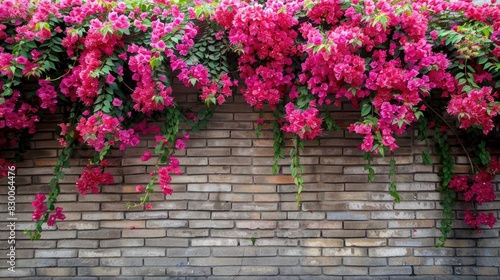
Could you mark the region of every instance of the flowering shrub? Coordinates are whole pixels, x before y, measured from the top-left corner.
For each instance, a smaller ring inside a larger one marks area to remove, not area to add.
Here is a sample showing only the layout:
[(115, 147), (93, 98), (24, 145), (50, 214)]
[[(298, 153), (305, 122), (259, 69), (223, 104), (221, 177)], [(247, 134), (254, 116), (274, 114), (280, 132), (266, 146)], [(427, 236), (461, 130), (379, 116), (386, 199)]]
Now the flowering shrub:
[[(0, 85), (3, 91), (0, 101), (1, 146), (22, 146), (17, 140), (23, 133), (34, 134), (43, 113), (62, 110), (67, 118), (61, 125), (60, 141), (63, 151), (55, 167), (55, 178), (49, 183), (53, 191), (47, 195), (40, 194), (33, 200), (35, 229), (30, 232), (32, 238), (39, 238), (44, 223), (51, 225), (65, 217), (56, 205), (60, 182), (69, 163), (71, 150), (81, 144), (93, 147), (95, 154), (77, 181), (77, 189), (82, 194), (99, 192), (99, 185), (114, 183), (111, 174), (105, 171), (107, 155), (112, 149), (138, 145), (143, 134), (155, 133), (156, 146), (153, 153), (145, 150), (142, 161), (157, 160), (150, 182), (135, 188), (142, 196), (139, 202), (128, 205), (150, 208), (149, 197), (156, 183), (165, 195), (172, 194), (171, 175), (181, 173), (174, 152), (185, 148), (189, 135), (179, 129), (181, 121), (197, 129), (203, 126), (211, 114), (210, 108), (193, 113), (178, 106), (172, 94), (171, 80), (174, 76), (187, 86), (193, 86), (200, 91), (200, 100), (208, 105), (222, 105), (238, 88), (249, 105), (259, 110), (272, 110), (274, 115), (275, 167), (283, 154), (285, 132), (294, 135), (291, 170), (298, 189), (298, 202), (303, 186), (300, 153), (303, 139), (316, 139), (323, 131), (337, 128), (327, 111), (347, 102), (360, 109), (360, 119), (348, 127), (349, 132), (364, 135), (359, 147), (364, 151), (370, 179), (375, 175), (370, 163), (373, 156), (389, 154), (398, 148), (397, 136), (417, 128), (420, 139), (427, 141), (432, 134), (443, 166), (440, 172), (444, 212), (443, 243), (450, 229), (455, 191), (464, 193), (465, 200), (481, 203), (495, 199), (491, 182), (498, 171), (498, 163), (491, 160), (485, 139), (498, 127), (500, 76), (500, 7), (494, 3), (475, 7), (472, 3), (418, 0), (395, 1), (391, 0), (285, 0), (257, 1), (223, 0), (168, 1), (164, 0), (138, 1), (58, 1), (40, 0), (36, 5), (26, 0), (7, 0), (0, 3)], [(443, 111), (456, 118), (458, 126), (471, 140), (467, 142), (457, 137), (471, 163), (471, 179), (454, 174), (453, 161), (449, 150), (447, 131), (457, 133), (452, 120)], [(474, 227), (484, 223), (492, 227), (494, 216), (467, 211), (465, 221)], [(389, 184), (390, 193), (399, 202), (395, 181)], [(36, 89), (23, 86), (27, 82), (38, 81)], [(391, 159), (391, 178), (395, 177), (395, 161)], [(424, 163), (430, 163), (429, 151), (423, 153)], [(164, 121), (159, 127), (152, 123), (159, 117)], [(264, 121), (261, 116), (257, 121), (259, 131)], [(234, 64), (227, 58), (235, 55)]]

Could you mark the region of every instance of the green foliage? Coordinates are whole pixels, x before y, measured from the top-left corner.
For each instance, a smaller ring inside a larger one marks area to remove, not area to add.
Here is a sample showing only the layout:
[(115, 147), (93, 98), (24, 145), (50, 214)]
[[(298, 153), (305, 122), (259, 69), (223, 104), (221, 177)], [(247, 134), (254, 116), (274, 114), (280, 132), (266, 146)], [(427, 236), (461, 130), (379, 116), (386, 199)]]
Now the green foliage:
[(395, 203), (400, 203), (401, 200), (398, 192), (395, 180), (396, 176), (396, 162), (394, 158), (393, 157), (390, 161), (390, 173), (389, 178), (390, 176), (391, 180), (389, 187), (389, 191), (390, 195), (394, 198)]
[(448, 235), (452, 229), (451, 225), (454, 218), (453, 207), (455, 203), (456, 195), (453, 189), (447, 188), (454, 174), (454, 162), (448, 142), (448, 137), (446, 133), (437, 128), (434, 131), (434, 139), (436, 143), (436, 151), (439, 156), (442, 167), (438, 174), (441, 179), (439, 190), (442, 196), (441, 206), (443, 207), (442, 214), (443, 218), (440, 229), (442, 235), (439, 239), (440, 243), (436, 243), (436, 247), (443, 247)]
[(302, 193), (304, 181), (303, 182), (302, 174), (304, 171), (303, 167), (300, 163), (300, 151), (304, 149), (303, 142), (299, 136), (295, 136), (293, 140), (293, 147), (291, 148), (290, 155), (292, 162), (290, 166), (291, 170), (291, 174), (294, 180), (295, 186), (296, 184), (298, 188), (296, 196), (296, 201), (298, 205), (300, 205), (301, 193)]

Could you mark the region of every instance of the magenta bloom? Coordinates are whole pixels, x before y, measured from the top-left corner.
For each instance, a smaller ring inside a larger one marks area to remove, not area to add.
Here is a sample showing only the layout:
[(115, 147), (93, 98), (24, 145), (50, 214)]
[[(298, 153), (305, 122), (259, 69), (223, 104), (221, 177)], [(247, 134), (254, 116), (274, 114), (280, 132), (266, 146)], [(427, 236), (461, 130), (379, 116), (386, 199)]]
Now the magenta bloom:
[(114, 98), (112, 102), (113, 105), (117, 107), (121, 106), (122, 105), (122, 101), (120, 99), (116, 98)]
[(147, 151), (145, 151), (143, 155), (142, 157), (141, 155), (141, 160), (144, 162), (149, 160), (150, 159), (152, 155), (151, 152)]

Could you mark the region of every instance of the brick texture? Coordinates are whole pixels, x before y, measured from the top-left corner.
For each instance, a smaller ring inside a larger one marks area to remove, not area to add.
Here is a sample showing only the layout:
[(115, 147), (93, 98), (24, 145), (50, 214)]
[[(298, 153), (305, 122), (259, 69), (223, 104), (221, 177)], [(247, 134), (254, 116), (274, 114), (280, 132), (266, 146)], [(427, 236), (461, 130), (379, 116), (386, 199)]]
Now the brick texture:
[[(372, 162), (377, 172), (374, 183), (369, 183), (361, 153), (356, 148), (362, 139), (345, 131), (325, 132), (320, 142), (308, 141), (301, 160), (305, 168), (305, 186), (300, 207), (295, 201), (296, 188), (291, 179), (288, 159), (280, 161), (279, 174), (272, 175), (272, 134), (267, 125), (257, 139), (253, 130), (258, 115), (237, 95), (216, 111), (207, 128), (198, 133), (193, 133), (187, 151), (178, 154), (184, 174), (173, 178), (174, 195), (164, 198), (160, 193), (152, 196), (153, 209), (149, 211), (126, 207), (125, 203), (139, 199), (134, 192), (136, 184), (147, 184), (154, 161), (142, 162), (137, 158), (147, 149), (152, 150), (152, 141), (145, 140), (138, 146), (123, 152), (116, 150), (110, 160), (110, 169), (114, 172), (116, 184), (101, 188), (101, 194), (82, 196), (75, 191), (74, 182), (89, 156), (88, 151), (77, 151), (72, 167), (63, 182), (59, 205), (64, 206), (67, 221), (57, 223), (57, 230), (46, 229), (40, 241), (32, 242), (21, 231), (31, 227), (31, 201), (37, 192), (47, 192), (52, 170), (51, 166), (60, 152), (54, 133), (58, 118), (42, 119), (43, 132), (31, 140), (31, 147), (17, 171), (16, 220), (16, 273), (7, 271), (8, 238), (6, 181), (1, 180), (0, 208), (0, 279), (80, 279), (84, 280), (129, 279), (139, 280), (168, 279), (317, 279), (351, 280), (370, 279), (398, 280), (403, 279), (500, 279), (500, 226), (477, 233), (458, 220), (445, 248), (434, 248), (439, 236), (440, 214), (439, 194), (435, 191), (439, 181), (434, 172), (439, 166), (423, 166), (419, 146), (412, 146), (413, 138), (408, 134), (397, 141), (402, 148), (395, 156), (398, 167), (397, 181), (402, 201), (396, 205), (388, 194), (389, 159), (377, 157)], [(500, 201), (482, 205), (500, 219)], [(331, 115), (343, 122), (356, 116), (355, 112), (345, 113), (336, 111)], [(183, 88), (184, 100), (195, 100), (195, 94)], [(454, 212), (458, 216), (464, 216), (460, 202)], [(496, 180), (497, 196), (500, 190), (498, 176)], [(463, 164), (463, 156), (457, 156), (457, 162)]]

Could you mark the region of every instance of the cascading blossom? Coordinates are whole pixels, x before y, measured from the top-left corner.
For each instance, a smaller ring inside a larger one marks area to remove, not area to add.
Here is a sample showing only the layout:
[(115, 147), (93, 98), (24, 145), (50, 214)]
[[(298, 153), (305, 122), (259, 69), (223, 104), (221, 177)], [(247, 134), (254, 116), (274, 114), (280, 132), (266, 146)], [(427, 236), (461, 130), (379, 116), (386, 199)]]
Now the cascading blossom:
[(472, 90), (471, 92), (452, 95), (450, 102), (448, 103), (447, 112), (453, 116), (458, 116), (460, 123), (460, 128), (466, 129), (474, 125), (480, 126), (482, 129), (484, 134), (488, 134), (494, 127), (493, 119), (500, 114), (500, 103), (495, 101), (494, 96), (499, 94), (493, 92), (492, 88), (484, 87), (479, 90)]
[(286, 119), (288, 123), (282, 127), (283, 131), (297, 134), (300, 138), (305, 139), (314, 139), (321, 133), (322, 129), (321, 125), (322, 121), (318, 116), (319, 111), (315, 108), (311, 108), (304, 110), (295, 109), (293, 103), (288, 103), (286, 106)]
[(100, 152), (105, 146), (120, 143), (120, 150), (124, 150), (126, 146), (136, 146), (139, 142), (138, 134), (132, 129), (121, 129), (120, 122), (117, 118), (112, 117), (101, 112), (99, 112), (87, 118), (82, 117), (76, 127), (76, 131), (78, 131), (82, 141), (93, 147), (96, 151)]

